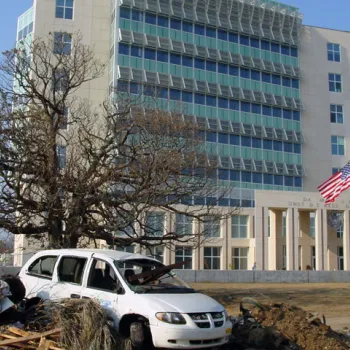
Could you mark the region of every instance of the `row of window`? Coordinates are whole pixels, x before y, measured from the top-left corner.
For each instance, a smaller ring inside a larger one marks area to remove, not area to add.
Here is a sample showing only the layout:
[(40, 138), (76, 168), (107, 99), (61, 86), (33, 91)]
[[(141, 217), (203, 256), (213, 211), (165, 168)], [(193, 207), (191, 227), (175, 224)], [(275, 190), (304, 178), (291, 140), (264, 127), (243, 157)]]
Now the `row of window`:
[(301, 145), (297, 143), (293, 143), (285, 142), (274, 140), (263, 139), (255, 137), (243, 136), (237, 135), (218, 132), (206, 131), (202, 131), (200, 136), (208, 142), (217, 142), (223, 144), (238, 145), (236, 146), (250, 147), (258, 149), (270, 150), (300, 154), (301, 152)]
[(266, 40), (260, 40), (259, 38), (251, 37), (241, 34), (230, 32), (222, 28), (219, 29), (211, 26), (206, 26), (188, 21), (175, 18), (170, 18), (163, 15), (158, 15), (148, 12), (143, 12), (125, 7), (120, 7), (120, 17), (123, 18), (143, 22), (161, 27), (168, 28), (185, 32), (234, 43), (239, 43), (243, 45), (289, 56), (298, 57), (298, 48), (284, 45)]
[(25, 38), (28, 34), (32, 33), (33, 29), (33, 22), (29, 23), (28, 25), (18, 32), (18, 36), (17, 40), (21, 40)]
[(183, 55), (176, 53), (170, 53), (166, 51), (149, 48), (145, 48), (135, 45), (131, 45), (123, 43), (119, 43), (119, 54), (126, 55), (130, 55), (134, 57), (142, 58), (170, 64), (181, 65), (185, 67), (194, 68), (234, 76), (240, 76), (241, 78), (250, 79), (257, 81), (299, 89), (299, 80), (275, 74), (266, 73), (251, 69), (236, 66), (205, 59)]
[(118, 83), (118, 89), (122, 92), (128, 91), (132, 94), (143, 94), (147, 96), (156, 96), (160, 98), (168, 99), (176, 101), (182, 101), (188, 103), (192, 103), (209, 106), (256, 114), (263, 114), (261, 115), (286, 119), (300, 121), (300, 111), (287, 109), (278, 107), (273, 107), (266, 105), (241, 101), (222, 97), (216, 97), (216, 96), (169, 88), (157, 88), (157, 91), (152, 87), (145, 86), (141, 84), (119, 80)]

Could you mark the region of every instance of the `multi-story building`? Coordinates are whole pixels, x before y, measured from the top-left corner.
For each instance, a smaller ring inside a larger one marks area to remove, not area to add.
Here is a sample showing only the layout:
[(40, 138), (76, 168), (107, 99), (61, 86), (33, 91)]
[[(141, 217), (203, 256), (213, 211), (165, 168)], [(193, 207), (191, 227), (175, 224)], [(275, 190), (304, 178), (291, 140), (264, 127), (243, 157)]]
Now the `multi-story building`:
[[(218, 226), (213, 238), (194, 251), (189, 247), (179, 247), (175, 252), (158, 247), (156, 252), (166, 264), (192, 257), (192, 266), (185, 267), (196, 269), (251, 269), (256, 262), (256, 269), (350, 269), (350, 243), (349, 202), (344, 194), (332, 207), (325, 207), (316, 187), (346, 163), (346, 154), (350, 153), (350, 126), (345, 114), (350, 106), (347, 86), (350, 76), (347, 54), (350, 48), (349, 33), (302, 25), (302, 15), (297, 8), (269, 0), (182, 1), (174, 0), (35, 0), (33, 7), (18, 20), (18, 40), (28, 36), (41, 36), (62, 31), (69, 33), (81, 31), (85, 42), (94, 47), (97, 57), (109, 63), (109, 69), (103, 77), (91, 83), (80, 94), (98, 102), (112, 94), (118, 86), (128, 86), (130, 93), (143, 93), (146, 99), (153, 99), (146, 91), (157, 91), (157, 104), (171, 111), (179, 111), (203, 128), (208, 152), (211, 160), (218, 164), (217, 177), (221, 185), (235, 186), (230, 194), (219, 203), (222, 207), (242, 206), (241, 215), (230, 218)], [(190, 225), (189, 230), (195, 230), (197, 225), (180, 222), (168, 214), (163, 214), (165, 225)], [(202, 197), (201, 204), (212, 199)], [(16, 244), (25, 246), (25, 240)]]

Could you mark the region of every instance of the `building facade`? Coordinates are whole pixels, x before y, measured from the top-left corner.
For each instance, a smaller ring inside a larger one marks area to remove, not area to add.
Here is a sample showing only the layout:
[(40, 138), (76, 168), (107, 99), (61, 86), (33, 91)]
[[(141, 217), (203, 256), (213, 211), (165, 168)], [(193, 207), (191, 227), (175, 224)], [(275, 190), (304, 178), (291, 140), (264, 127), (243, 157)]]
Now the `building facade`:
[[(32, 8), (20, 17), (18, 24), (18, 40), (62, 31), (67, 33), (82, 32), (84, 42), (94, 47), (97, 57), (110, 64), (104, 76), (88, 85), (79, 93), (97, 103), (110, 96), (120, 87), (127, 87), (130, 94), (143, 94), (146, 103), (183, 114), (184, 118), (191, 120), (202, 128), (210, 160), (218, 164), (217, 177), (221, 185), (234, 187), (230, 194), (219, 202), (224, 209), (234, 205), (242, 207), (240, 215), (227, 219), (215, 229), (211, 239), (194, 251), (191, 247), (178, 247), (174, 252), (158, 246), (153, 253), (166, 263), (192, 258), (192, 263), (183, 268), (204, 269), (307, 269), (350, 269), (349, 242), (349, 215), (346, 193), (335, 207), (325, 208), (317, 191), (317, 186), (345, 164), (349, 148), (350, 125), (344, 116), (349, 104), (347, 82), (350, 78), (348, 59), (350, 33), (303, 25), (299, 9), (271, 0), (180, 1), (160, 0), (35, 0)], [(185, 227), (189, 230), (199, 230), (199, 223), (187, 223), (183, 218), (160, 212), (155, 222), (164, 228)], [(29, 250), (24, 238), (18, 238), (16, 246)], [(201, 204), (212, 199), (202, 197)], [(157, 94), (156, 102), (149, 92)]]

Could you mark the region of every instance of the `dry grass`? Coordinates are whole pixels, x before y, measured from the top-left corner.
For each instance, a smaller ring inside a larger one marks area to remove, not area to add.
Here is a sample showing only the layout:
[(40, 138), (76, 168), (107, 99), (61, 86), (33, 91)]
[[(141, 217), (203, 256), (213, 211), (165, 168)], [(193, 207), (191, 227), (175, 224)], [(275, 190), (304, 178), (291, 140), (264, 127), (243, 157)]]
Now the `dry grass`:
[(110, 350), (115, 349), (115, 335), (109, 326), (106, 314), (99, 304), (95, 301), (83, 299), (68, 299), (58, 303), (53, 303), (46, 307), (50, 309), (53, 321), (51, 327), (57, 328), (61, 329), (59, 341), (60, 346), (70, 350), (97, 350), (101, 349), (106, 350)]

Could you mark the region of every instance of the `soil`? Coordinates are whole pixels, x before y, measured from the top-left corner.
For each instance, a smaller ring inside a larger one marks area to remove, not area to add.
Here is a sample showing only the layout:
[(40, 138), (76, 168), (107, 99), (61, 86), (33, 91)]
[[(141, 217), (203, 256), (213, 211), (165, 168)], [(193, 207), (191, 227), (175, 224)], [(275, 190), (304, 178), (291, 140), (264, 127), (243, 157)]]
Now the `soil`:
[(260, 284), (245, 284), (223, 283), (192, 283), (193, 288), (213, 297), (223, 304), (230, 315), (235, 316), (239, 314), (239, 303), (243, 297), (251, 297), (256, 299), (263, 303), (284, 303), (296, 306), (320, 316), (324, 315), (326, 319), (326, 323), (336, 330), (349, 329), (350, 334), (350, 283), (287, 284), (268, 283)]
[[(238, 320), (237, 316), (244, 314), (245, 318), (239, 318), (240, 322), (235, 324), (233, 328), (233, 343), (226, 349), (256, 349), (277, 350), (296, 349), (319, 350), (345, 350), (350, 349), (350, 337), (343, 335), (350, 333), (350, 284), (220, 284), (208, 283), (206, 284), (191, 284), (194, 288), (213, 297), (223, 304), (230, 315)], [(337, 330), (343, 329), (343, 333), (332, 330), (331, 326)], [(246, 302), (241, 303), (243, 297)], [(257, 302), (257, 306), (251, 305)], [(249, 309), (249, 313), (243, 311)]]

